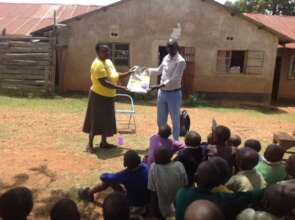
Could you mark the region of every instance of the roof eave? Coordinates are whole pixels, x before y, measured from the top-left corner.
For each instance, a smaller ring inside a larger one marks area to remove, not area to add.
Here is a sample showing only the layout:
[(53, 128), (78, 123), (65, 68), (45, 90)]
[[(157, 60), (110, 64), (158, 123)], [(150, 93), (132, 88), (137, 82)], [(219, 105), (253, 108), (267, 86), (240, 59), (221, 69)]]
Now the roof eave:
[[(120, 0), (120, 1), (113, 3), (109, 5), (104, 6), (94, 10), (81, 15), (76, 16), (69, 19), (64, 20), (58, 23), (68, 23), (72, 21), (80, 20), (84, 17), (91, 15), (99, 11), (105, 11), (112, 7), (119, 5), (132, 0)], [(45, 27), (41, 29), (37, 30), (33, 32), (31, 32), (31, 35), (37, 35), (45, 33), (43, 32), (47, 32), (51, 30), (53, 30), (52, 29), (54, 25), (50, 25), (50, 26)]]
[(261, 23), (245, 15), (239, 11), (228, 7), (220, 3), (213, 0), (203, 0), (201, 1), (208, 2), (217, 6), (221, 7), (226, 10), (233, 16), (239, 16), (244, 19), (255, 25), (260, 29), (264, 29), (264, 30), (269, 32), (275, 35), (279, 38), (279, 42), (285, 43), (289, 43), (294, 42), (294, 39), (290, 38), (290, 37), (279, 32), (269, 27), (268, 27)]
[[(244, 19), (252, 23), (258, 27), (259, 29), (263, 29), (275, 35), (279, 38), (279, 42), (282, 43), (291, 43), (295, 40), (291, 38), (269, 27), (268, 27), (261, 23), (241, 13), (237, 10), (228, 7), (220, 3), (213, 0), (201, 0), (201, 1), (210, 3), (217, 6), (222, 8), (229, 12), (232, 16), (239, 16)], [(61, 23), (67, 23), (75, 20), (79, 20), (83, 17), (88, 16), (99, 11), (105, 11), (112, 7), (122, 4), (128, 1), (133, 1), (131, 0), (122, 0), (112, 4), (102, 7), (87, 13), (62, 21)], [(32, 31), (31, 35), (38, 35), (51, 30), (53, 26), (54, 25), (52, 25), (33, 32)]]

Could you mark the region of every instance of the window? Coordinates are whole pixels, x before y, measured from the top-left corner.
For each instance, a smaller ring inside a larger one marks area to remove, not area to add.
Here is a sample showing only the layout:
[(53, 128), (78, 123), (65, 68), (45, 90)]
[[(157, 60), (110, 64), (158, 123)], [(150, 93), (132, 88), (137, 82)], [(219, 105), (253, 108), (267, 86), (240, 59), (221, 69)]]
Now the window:
[(245, 55), (246, 51), (218, 51), (217, 60), (217, 70), (218, 72), (229, 73), (242, 73), (244, 69), (245, 57)]
[(294, 54), (291, 58), (290, 66), (289, 75), (289, 79), (295, 79), (295, 56)]
[(249, 50), (247, 54), (247, 64), (246, 73), (249, 74), (262, 74), (264, 65), (264, 51), (261, 51)]
[(129, 66), (129, 44), (119, 43), (106, 43), (110, 48), (111, 50), (110, 57), (114, 64), (114, 65), (119, 66)]
[(235, 73), (239, 74), (243, 73), (252, 74), (257, 74), (261, 73), (263, 69), (264, 57), (264, 53), (263, 51), (259, 51), (229, 50), (220, 50), (217, 54), (217, 72), (224, 73)]

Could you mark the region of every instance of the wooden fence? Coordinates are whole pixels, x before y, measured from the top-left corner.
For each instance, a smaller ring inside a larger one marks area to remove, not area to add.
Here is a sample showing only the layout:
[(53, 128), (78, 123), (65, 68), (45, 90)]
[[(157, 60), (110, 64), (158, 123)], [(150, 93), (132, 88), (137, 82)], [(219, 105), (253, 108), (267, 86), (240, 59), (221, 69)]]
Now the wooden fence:
[(55, 74), (55, 46), (53, 38), (41, 37), (0, 37), (0, 90), (13, 90), (18, 92), (29, 93), (47, 94), (52, 92), (54, 90)]

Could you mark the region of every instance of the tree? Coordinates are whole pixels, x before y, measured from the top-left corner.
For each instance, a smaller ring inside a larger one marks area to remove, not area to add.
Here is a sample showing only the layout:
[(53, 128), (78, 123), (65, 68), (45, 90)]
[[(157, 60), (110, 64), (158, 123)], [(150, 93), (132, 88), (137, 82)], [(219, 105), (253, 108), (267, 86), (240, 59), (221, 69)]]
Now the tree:
[(275, 15), (295, 15), (295, 0), (236, 0), (235, 2), (227, 1), (225, 5), (231, 8), (238, 10), (243, 13), (245, 12), (250, 13), (261, 13)]

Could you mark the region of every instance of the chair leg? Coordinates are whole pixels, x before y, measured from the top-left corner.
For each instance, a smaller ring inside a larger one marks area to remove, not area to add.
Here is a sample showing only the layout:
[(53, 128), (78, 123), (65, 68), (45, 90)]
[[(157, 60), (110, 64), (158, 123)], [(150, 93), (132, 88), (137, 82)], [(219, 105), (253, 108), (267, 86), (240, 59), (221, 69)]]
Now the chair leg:
[(135, 116), (134, 114), (132, 118), (133, 118), (134, 130), (136, 134), (136, 123)]
[(131, 121), (132, 117), (131, 113), (129, 116), (128, 129), (130, 129)]

